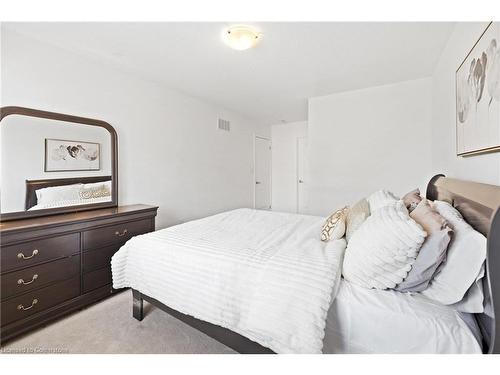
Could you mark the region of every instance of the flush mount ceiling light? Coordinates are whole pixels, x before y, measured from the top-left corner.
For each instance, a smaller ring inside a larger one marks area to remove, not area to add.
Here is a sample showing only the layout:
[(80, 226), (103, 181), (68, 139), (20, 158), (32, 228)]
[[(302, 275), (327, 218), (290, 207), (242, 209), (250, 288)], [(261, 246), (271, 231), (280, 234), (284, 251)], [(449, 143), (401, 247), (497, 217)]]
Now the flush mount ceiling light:
[(244, 25), (235, 25), (228, 28), (223, 31), (223, 39), (226, 44), (233, 49), (238, 50), (245, 50), (255, 46), (262, 37), (262, 34), (254, 28), (250, 26)]

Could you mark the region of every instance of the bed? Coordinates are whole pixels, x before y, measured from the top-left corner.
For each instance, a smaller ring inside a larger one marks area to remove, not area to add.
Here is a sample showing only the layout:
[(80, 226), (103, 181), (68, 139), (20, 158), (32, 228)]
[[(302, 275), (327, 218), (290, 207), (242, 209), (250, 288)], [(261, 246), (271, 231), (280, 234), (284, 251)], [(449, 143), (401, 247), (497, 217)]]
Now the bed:
[[(450, 307), (434, 303), (422, 297), (395, 292), (363, 289), (343, 280), (338, 270), (343, 258), (344, 240), (331, 241), (328, 251), (314, 252), (318, 244), (311, 240), (311, 233), (324, 218), (240, 210), (195, 221), (133, 239), (112, 258), (114, 288), (131, 287), (133, 294), (133, 317), (143, 320), (143, 300), (147, 301), (241, 353), (499, 353), (497, 336), (500, 331), (495, 316), (499, 309), (494, 302), (499, 300), (500, 281), (494, 271), (500, 264), (500, 215), (497, 209), (500, 205), (500, 187), (457, 180), (438, 175), (429, 182), (426, 195), (429, 199), (449, 201), (475, 229), (488, 237), (486, 271), (483, 281), (486, 307), (481, 314), (460, 314)], [(222, 275), (231, 271), (230, 282)], [(186, 264), (190, 275), (186, 277)], [(297, 330), (292, 336), (290, 329)], [(200, 261), (200, 255), (207, 259)]]
[(28, 211), (30, 210), (49, 209), (60, 207), (75, 206), (79, 206), (100, 203), (112, 202), (111, 196), (98, 199), (72, 200), (61, 200), (48, 205), (47, 204), (43, 205), (38, 201), (37, 195), (37, 191), (49, 188), (68, 187), (79, 184), (111, 183), (112, 179), (111, 176), (92, 176), (90, 177), (84, 177), (64, 178), (54, 179), (32, 180), (26, 180), (25, 210)]

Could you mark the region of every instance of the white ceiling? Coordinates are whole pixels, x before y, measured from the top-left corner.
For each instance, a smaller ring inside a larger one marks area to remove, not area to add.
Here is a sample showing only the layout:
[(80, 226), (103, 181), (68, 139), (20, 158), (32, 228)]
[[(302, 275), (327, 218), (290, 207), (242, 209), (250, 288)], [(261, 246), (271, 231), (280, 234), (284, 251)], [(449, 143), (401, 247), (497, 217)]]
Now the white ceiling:
[(430, 76), (441, 52), (453, 28), (453, 23), (251, 23), (264, 33), (262, 40), (255, 48), (244, 51), (233, 51), (221, 41), (220, 33), (228, 23), (5, 23), (4, 27), (117, 66), (186, 93), (267, 123), (303, 120), (307, 118), (307, 98), (355, 89)]

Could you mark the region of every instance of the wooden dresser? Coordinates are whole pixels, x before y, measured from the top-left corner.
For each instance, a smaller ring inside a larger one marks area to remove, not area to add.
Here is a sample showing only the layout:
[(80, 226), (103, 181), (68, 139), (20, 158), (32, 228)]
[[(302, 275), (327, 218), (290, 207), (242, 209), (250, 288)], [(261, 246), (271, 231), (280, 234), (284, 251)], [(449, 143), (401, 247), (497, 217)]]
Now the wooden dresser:
[(5, 222), (0, 224), (1, 318), (1, 338), (2, 342), (92, 303), (113, 294), (110, 261), (113, 254), (131, 237), (149, 232), (154, 231), (157, 207), (142, 205), (129, 205), (67, 214), (63, 214)]

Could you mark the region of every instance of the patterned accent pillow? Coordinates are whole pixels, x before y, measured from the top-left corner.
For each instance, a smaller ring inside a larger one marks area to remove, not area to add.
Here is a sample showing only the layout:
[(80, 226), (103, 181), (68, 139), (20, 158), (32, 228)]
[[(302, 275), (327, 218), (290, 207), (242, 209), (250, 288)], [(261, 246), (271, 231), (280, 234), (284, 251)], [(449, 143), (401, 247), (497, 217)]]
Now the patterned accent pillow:
[(442, 230), (447, 224), (446, 219), (437, 212), (430, 204), (428, 200), (424, 198), (420, 202), (413, 210), (410, 214), (410, 217), (423, 227), (422, 228), (427, 232), (428, 236), (429, 235)]
[(413, 211), (422, 200), (422, 198), (420, 194), (420, 190), (418, 188), (404, 195), (402, 199), (406, 207), (410, 213)]
[(111, 194), (110, 190), (106, 185), (102, 185), (102, 186), (90, 188), (82, 188), (79, 193), (81, 199), (90, 199), (111, 196)]
[(321, 240), (325, 242), (329, 241), (331, 239), (339, 239), (343, 237), (345, 233), (345, 223), (346, 217), (348, 210), (347, 206), (343, 208), (336, 211), (331, 215), (327, 219), (322, 229), (321, 234)]

